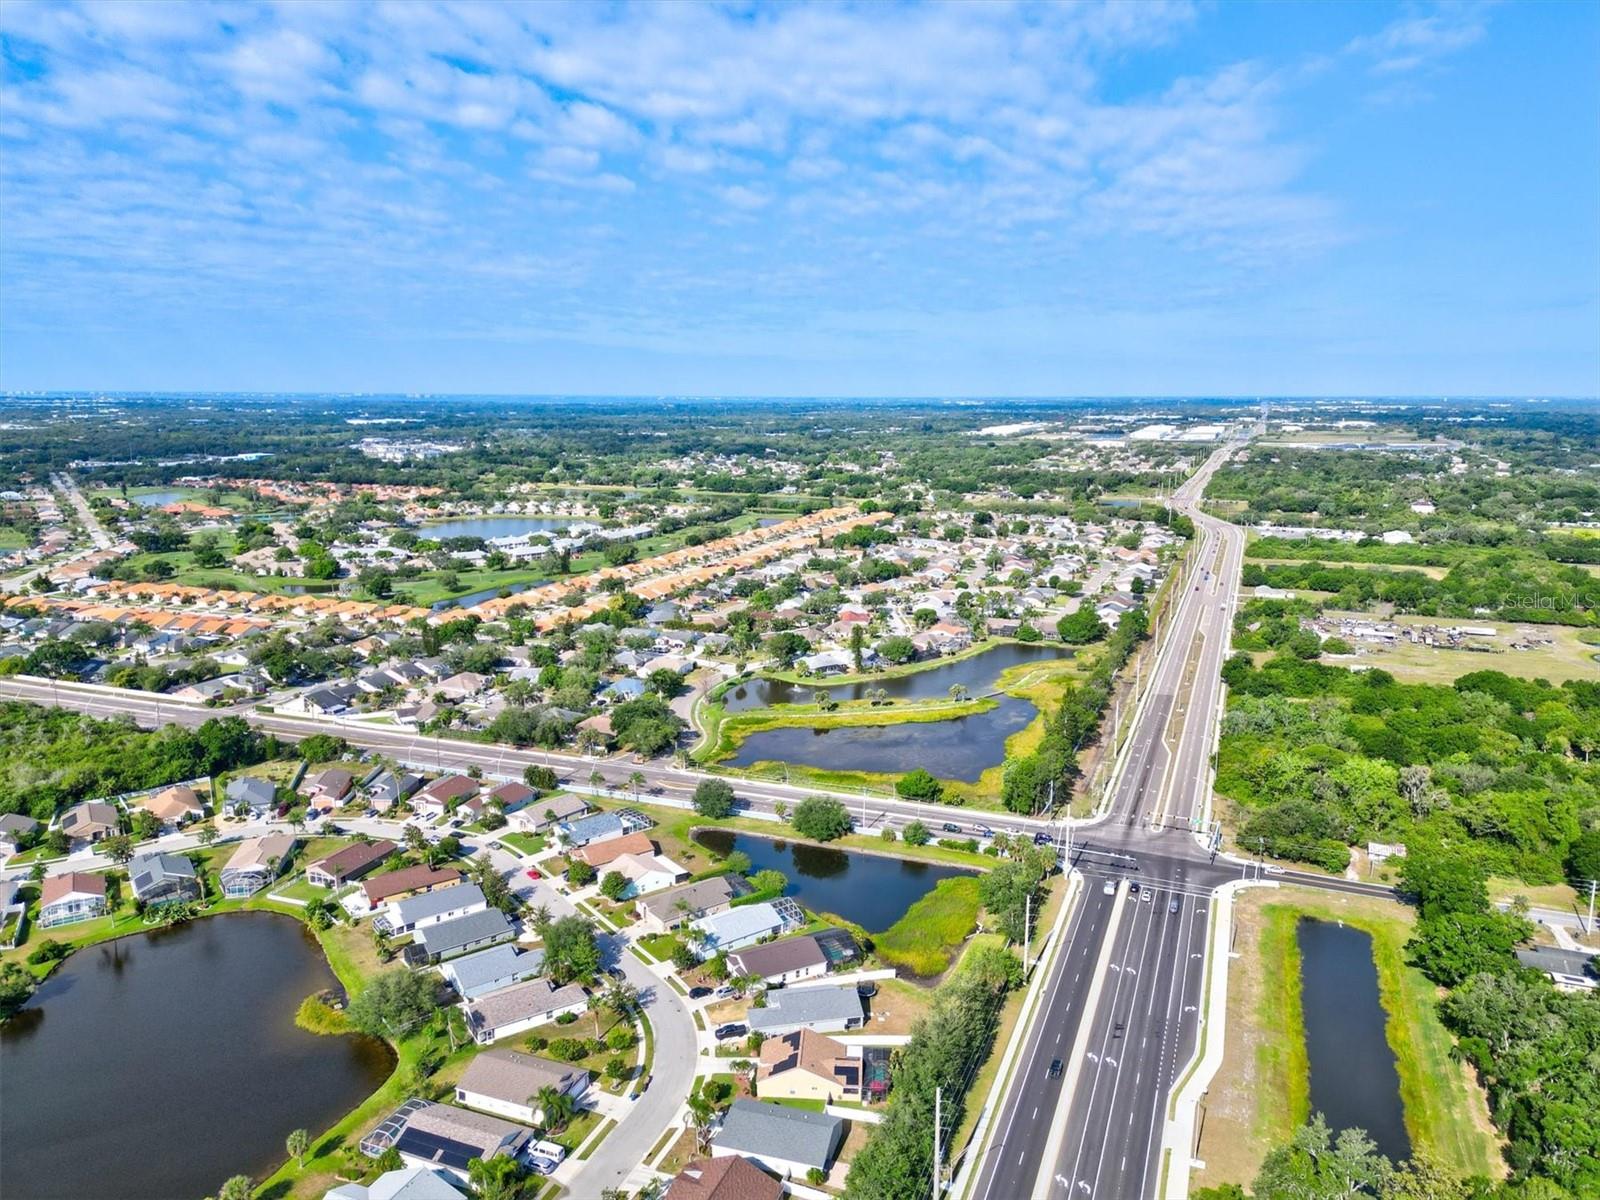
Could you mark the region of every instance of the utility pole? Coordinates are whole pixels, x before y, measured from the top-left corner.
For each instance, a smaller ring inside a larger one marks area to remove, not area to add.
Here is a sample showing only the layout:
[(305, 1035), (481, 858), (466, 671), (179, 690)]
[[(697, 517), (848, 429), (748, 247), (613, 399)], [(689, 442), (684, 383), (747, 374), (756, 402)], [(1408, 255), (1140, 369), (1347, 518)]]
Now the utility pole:
[(933, 1200), (938, 1200), (941, 1190), (942, 1178), (940, 1159), (941, 1129), (941, 1110), (942, 1088), (936, 1086), (935, 1101), (935, 1118), (933, 1136)]
[(1025, 976), (1029, 967), (1029, 959), (1031, 955), (1031, 893), (1025, 897), (1025, 934), (1024, 967)]
[(1597, 886), (1600, 886), (1600, 881), (1591, 878), (1588, 882), (1589, 892), (1588, 917), (1586, 933), (1593, 934), (1595, 927), (1595, 914)]

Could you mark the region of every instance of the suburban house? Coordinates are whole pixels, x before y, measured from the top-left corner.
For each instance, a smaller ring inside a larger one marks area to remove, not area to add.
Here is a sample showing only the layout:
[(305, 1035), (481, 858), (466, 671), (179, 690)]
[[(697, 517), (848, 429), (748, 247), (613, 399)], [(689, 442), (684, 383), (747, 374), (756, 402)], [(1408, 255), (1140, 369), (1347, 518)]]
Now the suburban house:
[(107, 912), (106, 882), (104, 876), (77, 872), (46, 877), (41, 884), (38, 924), (40, 928), (48, 928), (88, 920)]
[(364, 790), (369, 805), (381, 813), (387, 811), (397, 803), (406, 799), (422, 785), (422, 777), (412, 773), (397, 774), (388, 770), (380, 770), (365, 783)]
[(455, 1100), (460, 1104), (532, 1125), (542, 1124), (543, 1116), (535, 1097), (547, 1086), (578, 1101), (589, 1086), (589, 1073), (582, 1068), (507, 1049), (489, 1049), (472, 1059), (456, 1085)]
[(488, 906), (481, 890), (476, 884), (465, 883), (458, 886), (424, 893), (389, 902), (377, 919), (390, 934), (398, 935), (412, 932), (484, 910)]
[(727, 912), (734, 898), (747, 890), (740, 877), (730, 874), (723, 874), (641, 897), (636, 907), (642, 928), (651, 932), (664, 933), (686, 922), (716, 913)]
[(856, 988), (850, 985), (777, 989), (767, 993), (765, 1007), (749, 1009), (747, 1018), (751, 1031), (761, 1033), (768, 1037), (777, 1037), (802, 1029), (823, 1033), (839, 1032), (862, 1027), (865, 1023), (865, 1009)]
[(826, 975), (829, 961), (816, 940), (808, 934), (769, 943), (750, 946), (728, 953), (729, 968), (738, 974), (755, 976), (770, 984), (779, 986)]
[(134, 857), (128, 864), (127, 869), (132, 890), (136, 899), (149, 906), (195, 901), (201, 899), (201, 887), (193, 862), (177, 854), (151, 853)]
[(414, 945), (406, 948), (407, 961), (436, 962), (483, 949), (515, 938), (515, 928), (499, 909), (485, 908), (442, 923), (430, 925), (417, 931)]
[(557, 830), (563, 844), (570, 848), (581, 848), (593, 843), (638, 832), (649, 828), (652, 822), (641, 814), (630, 809), (601, 812), (558, 824)]
[(599, 871), (605, 868), (617, 858), (626, 854), (651, 854), (655, 852), (656, 846), (644, 833), (631, 833), (590, 843), (575, 851), (571, 856), (585, 863)]
[(14, 948), (20, 938), (26, 916), (26, 904), (18, 898), (20, 887), (17, 880), (0, 880), (0, 948)]
[(609, 864), (608, 870), (620, 873), (628, 882), (628, 888), (621, 894), (624, 900), (656, 892), (685, 881), (690, 876), (687, 869), (661, 854), (639, 854), (631, 853), (622, 855)]
[(358, 1183), (341, 1184), (324, 1193), (322, 1200), (463, 1200), (465, 1194), (451, 1180), (451, 1176), (432, 1168), (408, 1167), (387, 1172), (365, 1186)]
[(519, 951), (514, 945), (502, 944), (485, 950), (463, 956), (441, 966), (440, 973), (464, 1000), (471, 1000), (537, 976), (543, 967), (545, 957), (542, 950)]
[(537, 798), (538, 792), (520, 781), (507, 781), (490, 790), (487, 797), (489, 802), (497, 805), (507, 814), (516, 811), (532, 800)]
[(409, 1101), (360, 1142), (362, 1151), (375, 1159), (391, 1146), (409, 1166), (438, 1170), (464, 1183), (469, 1179), (468, 1164), (476, 1157), (486, 1161), (502, 1155), (519, 1158), (532, 1136), (529, 1129), (493, 1116), (444, 1104), (415, 1099)]
[(768, 1038), (762, 1043), (758, 1068), (758, 1092), (763, 1099), (820, 1100), (826, 1104), (841, 1100), (860, 1101), (862, 1094), (863, 1059), (851, 1056), (844, 1045), (824, 1035), (803, 1029), (780, 1036)]
[(431, 818), (443, 817), (462, 800), (477, 793), (480, 786), (478, 782), (465, 775), (452, 774), (440, 777), (427, 785), (412, 797), (412, 806), (419, 815)]
[(846, 1122), (829, 1114), (746, 1099), (733, 1101), (711, 1143), (714, 1158), (741, 1155), (784, 1177), (804, 1176), (812, 1169), (828, 1170), (843, 1140)]
[(151, 813), (165, 825), (178, 825), (203, 818), (205, 814), (205, 807), (198, 794), (191, 788), (185, 785), (176, 785), (136, 800), (137, 806)]
[(351, 772), (342, 768), (328, 768), (303, 780), (298, 790), (300, 795), (305, 798), (313, 809), (326, 812), (338, 808), (354, 789), (354, 776)]
[(60, 817), (60, 828), (74, 843), (93, 843), (118, 832), (120, 816), (114, 805), (100, 801), (86, 801), (68, 809)]
[(276, 787), (271, 780), (257, 776), (240, 776), (229, 781), (225, 790), (228, 807), (232, 809), (242, 805), (253, 811), (264, 812), (274, 805), (276, 797)]
[(781, 899), (771, 902), (755, 903), (713, 914), (691, 921), (691, 927), (702, 931), (707, 937), (699, 953), (709, 958), (719, 951), (731, 952), (755, 944), (763, 938), (772, 937), (804, 924), (804, 916), (792, 900)]
[(218, 874), (224, 895), (230, 898), (246, 898), (256, 893), (273, 881), (290, 862), (297, 842), (292, 835), (277, 833), (243, 840)]
[(431, 868), (422, 863), (377, 875), (364, 880), (359, 887), (344, 903), (356, 916), (365, 916), (397, 898), (426, 893), (456, 885), (462, 878), (462, 873), (454, 868)]
[(557, 824), (581, 817), (589, 811), (590, 804), (581, 797), (567, 793), (534, 799), (514, 811), (508, 811), (508, 823), (514, 830), (532, 833), (544, 833)]
[(781, 1182), (764, 1172), (748, 1159), (735, 1154), (720, 1158), (698, 1159), (689, 1161), (670, 1182), (668, 1192), (672, 1200), (780, 1200), (784, 1193)]
[(0, 858), (9, 857), (17, 853), (32, 841), (40, 826), (36, 820), (19, 814), (0, 814)]
[(557, 985), (547, 978), (540, 977), (494, 991), (465, 1003), (464, 1010), (469, 1030), (479, 1044), (490, 1044), (501, 1038), (513, 1036), (554, 1020), (565, 1013), (580, 1014), (588, 1008), (588, 996), (578, 985)]
[(366, 843), (355, 842), (306, 866), (306, 882), (312, 886), (335, 889), (359, 878), (399, 850), (397, 844), (386, 838)]
[(435, 691), (442, 693), (447, 699), (458, 701), (468, 699), (481, 693), (487, 686), (490, 681), (487, 676), (468, 671), (463, 671), (441, 680), (435, 685)]

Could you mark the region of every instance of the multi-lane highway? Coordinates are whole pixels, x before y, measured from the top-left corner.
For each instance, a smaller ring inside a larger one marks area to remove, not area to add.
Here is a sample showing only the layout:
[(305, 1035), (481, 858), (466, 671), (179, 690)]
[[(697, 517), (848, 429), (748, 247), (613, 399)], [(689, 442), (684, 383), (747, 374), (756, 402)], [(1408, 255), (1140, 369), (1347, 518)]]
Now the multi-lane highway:
[[(974, 1200), (1015, 1200), (1025, 1197), (1085, 1200), (1163, 1200), (1184, 1190), (1178, 1175), (1164, 1175), (1160, 1152), (1170, 1093), (1197, 1049), (1213, 890), (1241, 876), (1240, 862), (1214, 856), (1209, 843), (1211, 772), (1222, 694), (1220, 673), (1227, 649), (1244, 546), (1243, 530), (1202, 513), (1196, 506), (1212, 473), (1233, 451), (1220, 449), (1173, 499), (1196, 522), (1198, 543), (1157, 658), (1157, 665), (1119, 758), (1105, 815), (1073, 831), (1073, 861), (1088, 883), (1047, 969), (1043, 997), (1024, 1039), (1011, 1081), (989, 1123), (990, 1136), (966, 1174)], [(1292, 872), (1280, 878), (1343, 890), (1382, 892), (1386, 889)]]

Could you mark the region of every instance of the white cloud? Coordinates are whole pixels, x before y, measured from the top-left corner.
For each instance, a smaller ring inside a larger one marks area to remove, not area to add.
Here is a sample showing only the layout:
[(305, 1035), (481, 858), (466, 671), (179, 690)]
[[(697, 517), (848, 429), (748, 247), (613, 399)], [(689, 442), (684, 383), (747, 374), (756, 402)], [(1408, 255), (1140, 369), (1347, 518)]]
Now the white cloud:
[(1448, 0), (1424, 10), (1416, 10), (1390, 24), (1376, 34), (1355, 39), (1348, 48), (1352, 52), (1371, 59), (1373, 69), (1380, 73), (1404, 73), (1428, 66), (1471, 47), (1485, 36), (1491, 4), (1485, 0)]

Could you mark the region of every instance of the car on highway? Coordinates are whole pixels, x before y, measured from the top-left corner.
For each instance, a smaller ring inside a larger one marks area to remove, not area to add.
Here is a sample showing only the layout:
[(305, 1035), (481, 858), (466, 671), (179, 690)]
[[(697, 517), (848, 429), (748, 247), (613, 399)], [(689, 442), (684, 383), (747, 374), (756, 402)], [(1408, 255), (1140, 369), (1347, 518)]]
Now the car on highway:
[(1050, 834), (1042, 832), (1036, 832), (1033, 837), (1034, 845), (1049, 845), (1053, 840)]
[(1058, 1078), (1062, 1075), (1063, 1067), (1062, 1061), (1058, 1058), (1052, 1060), (1048, 1070), (1048, 1077), (1052, 1079)]
[(985, 825), (979, 825), (975, 826), (975, 831), (980, 838), (988, 839), (994, 837), (994, 833), (993, 829)]
[(1116, 894), (1116, 885), (1114, 881), (1107, 879), (1103, 885), (1102, 894), (1109, 896)]
[(951, 833), (961, 833), (961, 828), (958, 824), (951, 822), (944, 822), (942, 828), (944, 832)]
[(1168, 910), (1169, 914), (1175, 914), (1179, 912), (1180, 908), (1180, 900), (1175, 896), (1169, 901)]
[(1281, 875), (1285, 873), (1285, 868), (1279, 865), (1273, 864), (1266, 864), (1264, 868), (1265, 873), (1271, 875)]
[(535, 868), (530, 868), (525, 871), (526, 876), (531, 880), (540, 880), (542, 876), (541, 872)]
[(746, 1036), (748, 1032), (747, 1026), (742, 1023), (729, 1023), (717, 1027), (713, 1034), (718, 1041), (728, 1040)]

